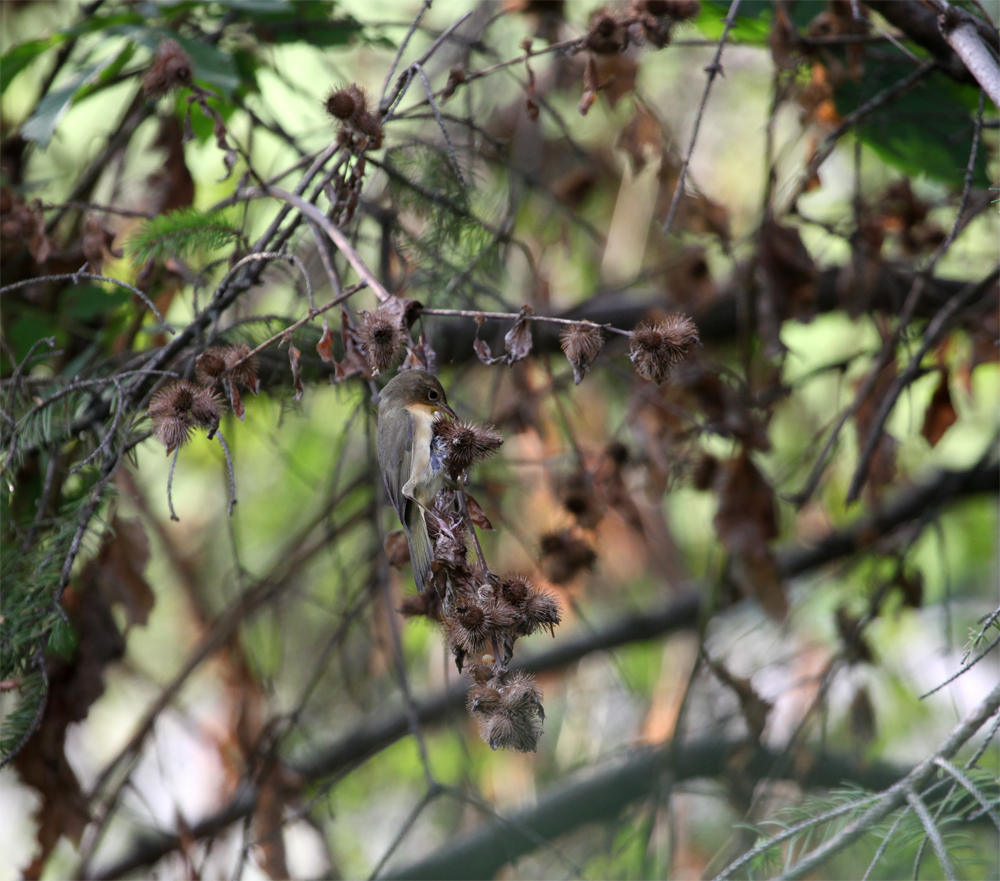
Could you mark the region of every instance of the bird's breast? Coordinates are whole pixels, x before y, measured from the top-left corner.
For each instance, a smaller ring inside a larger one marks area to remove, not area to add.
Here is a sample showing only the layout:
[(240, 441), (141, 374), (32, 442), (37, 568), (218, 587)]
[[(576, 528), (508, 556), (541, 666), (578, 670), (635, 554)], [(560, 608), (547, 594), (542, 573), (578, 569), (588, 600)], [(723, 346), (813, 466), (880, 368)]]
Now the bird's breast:
[(405, 408), (411, 413), (413, 431), (412, 439), (410, 475), (404, 488), (404, 494), (416, 499), (425, 506), (430, 508), (436, 495), (443, 485), (443, 465), (441, 451), (434, 443), (433, 425), (436, 415), (427, 408), (419, 406)]

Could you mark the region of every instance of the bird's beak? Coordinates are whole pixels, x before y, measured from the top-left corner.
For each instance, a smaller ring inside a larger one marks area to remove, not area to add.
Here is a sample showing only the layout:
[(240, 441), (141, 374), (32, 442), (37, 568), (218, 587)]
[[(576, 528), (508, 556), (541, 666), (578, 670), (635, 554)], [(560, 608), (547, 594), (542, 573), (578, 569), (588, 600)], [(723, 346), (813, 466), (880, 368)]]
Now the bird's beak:
[(438, 412), (443, 412), (449, 414), (452, 418), (457, 419), (457, 414), (453, 411), (451, 407), (446, 404), (439, 404), (438, 407)]

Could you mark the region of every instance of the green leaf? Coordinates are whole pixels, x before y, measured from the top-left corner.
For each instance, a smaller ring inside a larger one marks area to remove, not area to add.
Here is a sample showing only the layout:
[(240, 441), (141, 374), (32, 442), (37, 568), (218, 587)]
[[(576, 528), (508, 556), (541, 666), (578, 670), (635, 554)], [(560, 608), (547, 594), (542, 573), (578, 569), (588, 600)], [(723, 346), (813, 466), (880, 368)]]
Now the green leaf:
[[(774, 0), (742, 0), (738, 8), (736, 19), (729, 33), (733, 42), (764, 46), (768, 45), (774, 7)], [(728, 14), (730, 3), (717, 0), (702, 3), (700, 15), (695, 20), (696, 26), (708, 39), (718, 39), (724, 31), (724, 20)], [(800, 29), (806, 27), (816, 15), (823, 11), (823, 5), (813, 2), (800, 2), (786, 5), (786, 9), (794, 25)]]
[[(970, 152), (974, 124), (973, 116), (978, 100), (977, 87), (960, 85), (939, 73), (932, 73), (904, 95), (889, 102), (866, 116), (857, 127), (858, 136), (885, 161), (909, 175), (924, 175), (957, 188), (962, 186)], [(846, 81), (837, 88), (835, 101), (839, 114), (846, 115), (907, 74), (913, 67), (909, 64), (873, 61), (869, 58), (865, 62), (865, 72), (860, 82)], [(977, 186), (987, 187), (986, 150), (981, 148), (977, 155), (974, 182)]]
[(46, 38), (28, 41), (12, 48), (0, 58), (0, 95), (6, 90), (11, 81), (46, 50), (65, 41), (66, 37), (61, 34), (53, 34)]
[(134, 55), (135, 47), (131, 42), (125, 44), (113, 62), (103, 70), (94, 83), (83, 87), (77, 95), (75, 101), (80, 102), (105, 86), (115, 78), (124, 68)]
[(322, 0), (303, 0), (291, 3), (251, 2), (232, 0), (228, 4), (237, 20), (246, 22), (251, 25), (259, 39), (266, 42), (281, 44), (304, 42), (316, 47), (329, 47), (345, 45), (364, 34), (364, 25), (350, 16), (334, 17), (336, 4)]
[(83, 87), (97, 79), (101, 72), (116, 59), (117, 55), (111, 55), (98, 62), (88, 65), (82, 69), (64, 85), (48, 94), (39, 102), (31, 116), (22, 126), (21, 134), (26, 140), (36, 142), (41, 149), (45, 149), (48, 145), (59, 121), (73, 102), (77, 94)]

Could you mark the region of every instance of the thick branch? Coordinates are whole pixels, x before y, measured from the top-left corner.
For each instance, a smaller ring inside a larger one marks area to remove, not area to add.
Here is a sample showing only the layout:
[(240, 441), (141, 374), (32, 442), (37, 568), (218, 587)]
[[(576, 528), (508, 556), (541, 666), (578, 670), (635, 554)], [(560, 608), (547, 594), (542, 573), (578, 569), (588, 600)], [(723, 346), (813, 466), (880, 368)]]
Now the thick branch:
[(945, 14), (940, 17), (938, 23), (943, 36), (996, 106), (1000, 107), (1000, 67), (981, 37), (976, 25), (977, 19), (964, 11), (950, 5)]
[[(906, 34), (913, 41), (931, 52), (937, 60), (940, 66), (950, 77), (961, 82), (974, 82), (969, 70), (948, 44), (938, 27), (937, 14), (929, 5), (915, 0), (868, 0), (867, 5)], [(987, 40), (994, 49), (1000, 49), (995, 31), (990, 35), (986, 23), (982, 22), (983, 38)]]
[[(464, 836), (418, 862), (386, 874), (393, 879), (490, 879), (505, 865), (538, 848), (540, 840), (552, 840), (588, 823), (612, 821), (626, 806), (654, 792), (665, 774), (675, 782), (731, 774), (737, 751), (745, 747), (745, 741), (704, 740), (677, 749), (649, 749), (633, 754), (625, 763), (559, 787), (530, 808)], [(775, 750), (760, 748), (747, 763), (743, 773), (752, 781), (770, 778), (775, 767), (783, 768), (789, 779), (797, 779), (806, 788), (829, 788), (848, 782), (870, 789), (888, 788), (906, 772), (876, 765), (863, 769), (840, 756), (817, 753), (808, 763), (809, 771), (799, 779)]]

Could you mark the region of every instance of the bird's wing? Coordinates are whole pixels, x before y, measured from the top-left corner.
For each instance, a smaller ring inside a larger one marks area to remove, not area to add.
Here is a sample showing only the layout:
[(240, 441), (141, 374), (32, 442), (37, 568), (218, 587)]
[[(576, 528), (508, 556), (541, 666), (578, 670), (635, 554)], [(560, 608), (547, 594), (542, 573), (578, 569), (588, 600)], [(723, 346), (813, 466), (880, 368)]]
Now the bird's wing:
[[(410, 501), (403, 496), (402, 489), (410, 477), (414, 428), (412, 415), (404, 407), (398, 407), (381, 414), (378, 425), (378, 440), (379, 456), (386, 487), (391, 502), (402, 522), (405, 517), (405, 510)], [(396, 442), (399, 437), (406, 438), (405, 444)]]

